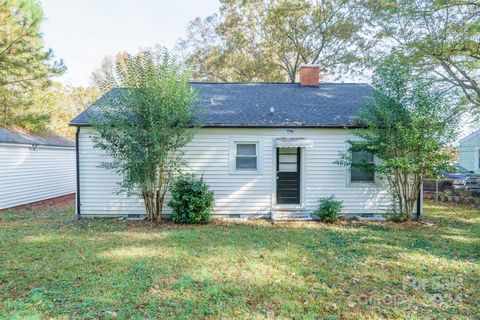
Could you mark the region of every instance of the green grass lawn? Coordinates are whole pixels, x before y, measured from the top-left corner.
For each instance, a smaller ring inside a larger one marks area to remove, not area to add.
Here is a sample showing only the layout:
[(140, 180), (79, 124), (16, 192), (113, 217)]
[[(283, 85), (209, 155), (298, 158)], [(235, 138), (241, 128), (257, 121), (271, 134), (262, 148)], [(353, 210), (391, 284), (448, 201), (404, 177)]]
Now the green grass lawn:
[(431, 203), (426, 205), (426, 219), (433, 224), (376, 224), (344, 223), (325, 225), (316, 222), (299, 224), (272, 224), (266, 221), (246, 223), (216, 223), (205, 226), (176, 226), (168, 223), (156, 228), (146, 224), (107, 220), (90, 220), (76, 221), (72, 208), (20, 213), (0, 212), (0, 318), (14, 319), (75, 318), (133, 319), (156, 318), (265, 318), (330, 319), (388, 318), (399, 319), (478, 318), (480, 313), (480, 211)]

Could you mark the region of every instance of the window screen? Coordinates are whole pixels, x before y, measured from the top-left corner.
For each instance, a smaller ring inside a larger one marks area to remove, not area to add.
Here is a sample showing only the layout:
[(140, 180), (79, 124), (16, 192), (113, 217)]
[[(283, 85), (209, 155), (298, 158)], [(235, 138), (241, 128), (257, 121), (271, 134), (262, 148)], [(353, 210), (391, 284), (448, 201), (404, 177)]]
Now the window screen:
[(351, 182), (374, 182), (374, 155), (367, 151), (353, 151), (352, 154), (352, 159), (351, 178)]
[(257, 143), (236, 143), (236, 170), (243, 171), (241, 170), (249, 171), (253, 170), (257, 170)]

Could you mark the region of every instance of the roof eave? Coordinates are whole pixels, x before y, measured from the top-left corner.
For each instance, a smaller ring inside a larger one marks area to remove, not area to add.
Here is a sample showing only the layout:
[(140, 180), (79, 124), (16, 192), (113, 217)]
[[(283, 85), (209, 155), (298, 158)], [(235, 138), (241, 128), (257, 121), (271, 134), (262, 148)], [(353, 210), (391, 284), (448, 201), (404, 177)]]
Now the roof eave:
[(465, 143), (466, 142), (474, 138), (478, 135), (480, 135), (480, 130), (476, 130), (478, 131), (475, 131), (467, 136), (459, 140), (459, 144)]
[[(328, 125), (252, 125), (236, 124), (238, 125), (232, 124), (204, 124), (199, 127), (206, 128), (322, 128), (327, 129), (325, 128), (334, 129), (357, 129), (362, 128), (362, 126), (354, 125), (336, 124)], [(74, 123), (70, 122), (68, 126), (79, 127), (91, 127), (90, 123)]]

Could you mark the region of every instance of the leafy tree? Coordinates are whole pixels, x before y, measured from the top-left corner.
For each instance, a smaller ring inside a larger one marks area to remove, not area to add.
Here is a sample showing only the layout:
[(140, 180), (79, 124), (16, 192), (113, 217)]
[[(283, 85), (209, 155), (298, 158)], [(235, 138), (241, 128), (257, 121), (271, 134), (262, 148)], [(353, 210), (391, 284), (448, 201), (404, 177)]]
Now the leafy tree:
[(374, 48), (378, 51), (395, 51), (404, 55), (414, 67), (417, 74), (435, 78), (449, 87), (454, 87), (462, 93), (462, 100), (478, 112), (480, 107), (480, 2), (465, 0), (434, 0), (430, 1), (402, 0), (393, 1), (387, 0), (364, 0), (365, 6), (370, 9), (371, 18), (374, 28), (379, 31), (376, 35), (379, 42)]
[[(441, 167), (445, 167), (450, 159), (445, 147), (455, 140), (457, 123), (457, 109), (452, 107), (448, 97), (444, 92), (440, 91), (429, 81), (413, 77), (410, 66), (403, 65), (397, 57), (389, 57), (380, 65), (376, 68), (372, 82), (375, 89), (372, 100), (365, 104), (359, 115), (358, 124), (364, 128), (354, 131), (357, 138), (350, 141), (350, 152), (344, 155), (339, 163), (354, 168), (364, 170), (372, 170), (376, 172), (387, 181), (398, 204), (398, 209), (405, 218), (410, 219), (422, 184), (423, 178), (435, 172)], [(351, 153), (357, 151), (367, 151), (376, 155), (381, 160), (373, 165), (360, 161), (356, 162), (352, 161)]]
[(285, 75), (275, 62), (271, 58), (266, 56), (265, 52), (258, 46), (247, 47), (233, 41), (229, 41), (227, 46), (226, 38), (231, 33), (227, 32), (227, 36), (223, 36), (223, 33), (218, 32), (221, 22), (220, 17), (216, 14), (203, 20), (198, 18), (189, 23), (187, 39), (180, 40), (177, 49), (181, 54), (186, 64), (191, 66), (193, 71), (192, 75), (193, 79), (201, 81), (218, 81), (222, 82), (235, 81), (245, 82), (252, 81), (285, 81)]
[(32, 130), (43, 128), (48, 119), (48, 115), (36, 113), (29, 109), (32, 103), (32, 92), (46, 88), (49, 84), (49, 76), (63, 72), (63, 63), (52, 62), (52, 52), (43, 48), (43, 43), (40, 29), (40, 25), (43, 20), (43, 12), (38, 2), (34, 0), (2, 0), (0, 4), (0, 92), (1, 110), (0, 125), (8, 126), (13, 124), (20, 125)]
[(31, 100), (33, 101), (30, 110), (35, 113), (48, 116), (51, 120), (45, 126), (47, 130), (53, 131), (57, 134), (66, 138), (73, 139), (75, 134), (75, 129), (68, 125), (69, 121), (89, 106), (100, 97), (100, 90), (96, 87), (86, 87), (67, 85), (56, 82), (52, 82), (52, 84), (46, 89), (33, 92)]
[(139, 192), (144, 200), (148, 221), (160, 221), (165, 196), (174, 176), (182, 167), (184, 163), (181, 149), (193, 138), (194, 130), (191, 124), (198, 106), (196, 93), (188, 82), (189, 74), (180, 69), (167, 53), (162, 51), (145, 51), (134, 55), (125, 53), (119, 56), (110, 68), (105, 68), (103, 73), (97, 73), (97, 79), (104, 90), (110, 90), (99, 106), (100, 115), (92, 113), (93, 125), (97, 133), (94, 137), (95, 147), (104, 151), (112, 159), (101, 164), (106, 168), (111, 169), (124, 177), (120, 185), (121, 190), (130, 194)]
[(180, 42), (179, 47), (185, 57), (186, 62), (194, 67), (194, 77), (201, 80), (230, 81), (294, 81), (301, 63), (319, 63), (324, 74), (332, 73), (340, 67), (344, 74), (347, 66), (361, 61), (361, 52), (366, 43), (361, 36), (361, 28), (364, 23), (360, 8), (347, 0), (321, 0), (317, 1), (299, 0), (272, 1), (268, 0), (222, 0), (220, 14), (211, 16), (203, 20), (197, 19), (190, 23), (187, 38)]

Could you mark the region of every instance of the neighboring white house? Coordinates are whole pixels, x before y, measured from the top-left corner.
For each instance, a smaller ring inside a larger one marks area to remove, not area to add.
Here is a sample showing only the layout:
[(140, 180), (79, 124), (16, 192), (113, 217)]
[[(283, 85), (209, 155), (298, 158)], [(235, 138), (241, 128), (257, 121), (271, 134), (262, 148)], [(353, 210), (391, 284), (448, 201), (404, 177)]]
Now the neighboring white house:
[(71, 141), (52, 134), (44, 135), (33, 134), (17, 128), (0, 128), (0, 210), (19, 206), (75, 193), (76, 188), (75, 169), (75, 144)]
[[(317, 208), (319, 199), (333, 195), (343, 201), (343, 215), (385, 214), (391, 205), (391, 196), (387, 187), (372, 174), (361, 172), (353, 172), (335, 163), (348, 148), (348, 140), (353, 137), (351, 129), (355, 127), (355, 117), (363, 101), (371, 97), (372, 89), (368, 84), (318, 83), (318, 66), (303, 66), (301, 72), (300, 83), (192, 83), (202, 97), (203, 115), (200, 122), (201, 128), (185, 149), (185, 157), (192, 172), (203, 176), (215, 195), (214, 216), (219, 217), (273, 217), (291, 215), (308, 214)], [(118, 192), (118, 183), (123, 178), (99, 166), (106, 158), (94, 145), (91, 138), (96, 132), (89, 125), (89, 119), (97, 114), (100, 106), (121, 101), (122, 89), (113, 89), (70, 122), (77, 127), (78, 173), (77, 213), (83, 217), (92, 216), (135, 216), (145, 214), (143, 200), (137, 197), (130, 197)], [(372, 161), (376, 160), (372, 154), (357, 153), (353, 156)]]
[(480, 130), (475, 132), (460, 140), (459, 145), (459, 164), (463, 167), (470, 171), (480, 174)]

